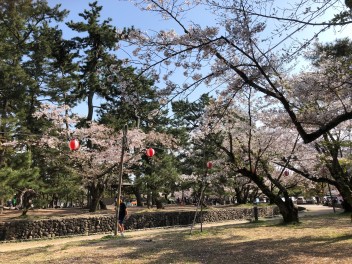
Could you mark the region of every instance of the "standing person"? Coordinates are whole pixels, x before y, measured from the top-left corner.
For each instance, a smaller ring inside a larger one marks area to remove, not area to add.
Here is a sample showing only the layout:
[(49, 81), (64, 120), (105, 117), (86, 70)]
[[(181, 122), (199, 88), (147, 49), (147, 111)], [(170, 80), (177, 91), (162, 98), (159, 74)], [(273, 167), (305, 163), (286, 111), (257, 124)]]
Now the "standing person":
[(124, 236), (124, 221), (127, 214), (127, 208), (125, 203), (124, 202), (122, 196), (120, 199), (120, 208), (119, 213), (118, 228), (121, 235), (122, 236)]

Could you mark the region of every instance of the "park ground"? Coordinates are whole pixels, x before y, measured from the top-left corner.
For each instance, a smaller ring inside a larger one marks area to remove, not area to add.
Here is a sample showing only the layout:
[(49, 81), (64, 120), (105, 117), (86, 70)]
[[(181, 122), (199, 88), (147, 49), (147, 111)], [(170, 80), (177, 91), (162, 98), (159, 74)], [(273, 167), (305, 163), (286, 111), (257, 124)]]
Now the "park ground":
[(202, 233), (199, 225), (195, 226), (190, 235), (190, 227), (144, 230), (127, 232), (125, 237), (109, 235), (98, 235), (23, 242), (12, 242), (0, 244), (0, 263), (218, 263), (330, 263), (352, 263), (352, 226), (350, 214), (342, 214), (340, 210), (333, 214), (332, 208), (319, 206), (307, 206), (307, 210), (301, 213), (301, 223), (293, 225), (281, 225), (281, 218), (267, 219), (261, 219), (257, 222), (237, 221), (228, 221), (220, 223), (207, 223), (202, 226)]

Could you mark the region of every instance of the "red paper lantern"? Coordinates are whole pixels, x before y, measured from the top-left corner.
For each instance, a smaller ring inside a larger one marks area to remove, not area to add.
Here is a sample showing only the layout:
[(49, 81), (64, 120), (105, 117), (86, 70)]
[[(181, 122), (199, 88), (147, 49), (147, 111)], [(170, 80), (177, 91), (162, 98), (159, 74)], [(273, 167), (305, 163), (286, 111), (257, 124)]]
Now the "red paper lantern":
[(213, 163), (209, 161), (208, 161), (206, 165), (208, 169), (211, 169), (213, 165)]
[(154, 156), (155, 152), (156, 151), (152, 148), (150, 148), (146, 150), (146, 154), (149, 158), (150, 157)]
[(73, 139), (71, 140), (70, 140), (69, 144), (69, 148), (73, 151), (78, 149), (80, 145), (78, 140), (77, 139)]
[(284, 176), (288, 176), (289, 175), (289, 171), (287, 170), (284, 171)]

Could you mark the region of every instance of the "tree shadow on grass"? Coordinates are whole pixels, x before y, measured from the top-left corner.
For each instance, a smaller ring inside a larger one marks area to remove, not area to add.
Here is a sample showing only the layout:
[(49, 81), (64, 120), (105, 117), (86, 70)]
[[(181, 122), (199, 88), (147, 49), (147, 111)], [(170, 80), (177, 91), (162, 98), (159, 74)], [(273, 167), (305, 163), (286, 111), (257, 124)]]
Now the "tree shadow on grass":
[[(277, 240), (270, 238), (252, 240), (248, 237), (232, 235), (224, 237), (225, 229), (216, 227), (201, 233), (198, 230), (194, 235), (190, 236), (188, 232), (184, 231), (175, 234), (175, 232), (153, 235), (148, 238), (134, 239), (124, 238), (126, 239), (111, 241), (103, 241), (99, 244), (102, 249), (108, 251), (113, 248), (117, 251), (123, 252), (124, 248), (134, 247), (133, 250), (116, 257), (122, 257), (129, 260), (146, 260), (142, 263), (254, 263), (296, 263), (302, 262), (309, 263), (311, 258), (331, 261), (335, 259), (337, 261), (352, 261), (350, 251), (352, 243), (346, 243), (351, 239), (351, 235), (339, 235), (332, 238), (327, 236), (321, 237), (310, 236), (292, 237)], [(248, 231), (250, 232), (255, 231), (252, 227)], [(87, 244), (86, 247), (94, 246)]]

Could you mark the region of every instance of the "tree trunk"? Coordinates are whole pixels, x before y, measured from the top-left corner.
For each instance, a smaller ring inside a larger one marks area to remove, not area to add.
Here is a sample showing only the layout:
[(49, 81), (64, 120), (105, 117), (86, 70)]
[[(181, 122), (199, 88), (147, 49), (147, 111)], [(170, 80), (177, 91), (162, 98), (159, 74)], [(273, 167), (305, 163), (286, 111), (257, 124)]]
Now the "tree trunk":
[(101, 210), (107, 210), (107, 207), (105, 203), (101, 200), (99, 200), (99, 205)]
[(337, 184), (335, 186), (338, 190), (343, 199), (343, 208), (345, 212), (352, 212), (352, 195), (351, 191), (350, 186), (340, 179), (336, 180)]
[(98, 207), (98, 204), (100, 200), (100, 197), (98, 195), (94, 195), (95, 192), (92, 192), (92, 198), (91, 203), (89, 208), (89, 212), (96, 212)]
[(164, 205), (162, 203), (159, 199), (156, 199), (155, 204), (156, 202), (156, 208), (159, 209), (164, 209)]
[(238, 171), (243, 174), (245, 176), (251, 179), (266, 196), (274, 203), (278, 206), (280, 213), (283, 217), (283, 219), (284, 223), (288, 224), (289, 223), (297, 223), (299, 222), (298, 213), (298, 208), (295, 207), (292, 201), (289, 197), (287, 192), (283, 186), (280, 186), (279, 182), (276, 182), (276, 184), (282, 192), (285, 198), (284, 202), (279, 195), (272, 192), (273, 191), (264, 184), (263, 179), (256, 174), (251, 172), (246, 169), (242, 169)]
[(236, 193), (236, 196), (237, 204), (245, 204), (245, 203), (241, 195), (237, 195)]
[(152, 206), (152, 195), (150, 191), (147, 191), (147, 206), (149, 210)]
[(86, 198), (87, 200), (87, 204), (86, 208), (90, 208), (91, 204), (91, 198), (90, 187), (88, 187), (87, 190), (87, 198)]
[(1, 196), (0, 201), (0, 214), (3, 214), (3, 199)]
[(91, 202), (89, 208), (89, 212), (96, 212), (103, 193), (104, 191), (104, 185), (98, 183), (97, 186), (93, 185), (92, 184), (89, 188), (89, 190), (91, 197)]
[(343, 195), (340, 191), (341, 196), (342, 194), (343, 199), (342, 204), (344, 211), (344, 212), (348, 213), (352, 213), (352, 204), (350, 203), (351, 199), (350, 197), (346, 197), (345, 199), (344, 193)]
[(136, 192), (135, 194), (137, 202), (137, 206), (143, 207), (143, 203), (141, 193), (140, 192)]
[(237, 204), (245, 204), (245, 202), (243, 200), (242, 193), (240, 189), (239, 188), (235, 188), (235, 194), (237, 202)]
[(343, 208), (345, 212), (351, 212), (352, 214), (352, 205), (350, 204), (349, 204), (345, 199), (342, 203)]
[(161, 201), (160, 202), (160, 198), (158, 194), (156, 193), (158, 192), (152, 192), (152, 198), (153, 204), (155, 204), (157, 209), (164, 209), (164, 207)]
[(93, 91), (89, 91), (87, 99), (88, 103), (88, 112), (86, 120), (88, 121), (92, 121), (93, 119), (94, 107), (93, 103), (94, 93)]
[(25, 216), (30, 208), (31, 208), (33, 203), (32, 199), (33, 199), (37, 196), (36, 192), (32, 189), (24, 189), (26, 190), (22, 191), (20, 200), (21, 202), (22, 212), (22, 216)]
[(132, 190), (136, 198), (137, 202), (137, 206), (143, 206), (142, 197), (141, 195), (139, 186), (133, 186)]
[(280, 213), (283, 217), (284, 224), (285, 223), (297, 223), (299, 222), (298, 213), (298, 208), (294, 206), (294, 205), (291, 199), (290, 199), (283, 201), (282, 200), (279, 196), (278, 199), (275, 199), (275, 204), (278, 206)]

